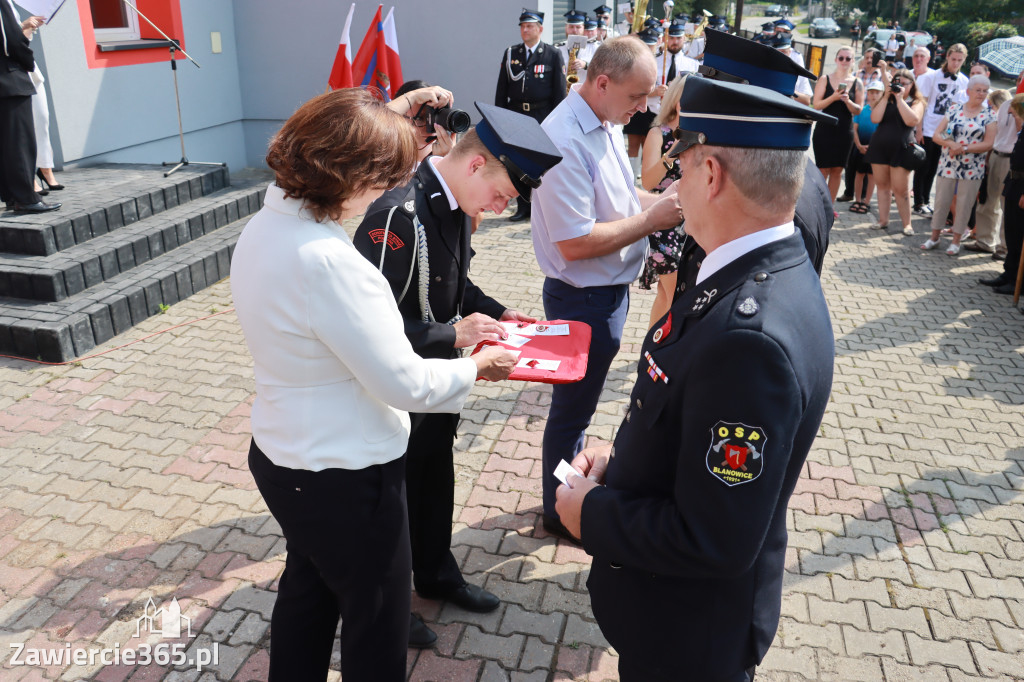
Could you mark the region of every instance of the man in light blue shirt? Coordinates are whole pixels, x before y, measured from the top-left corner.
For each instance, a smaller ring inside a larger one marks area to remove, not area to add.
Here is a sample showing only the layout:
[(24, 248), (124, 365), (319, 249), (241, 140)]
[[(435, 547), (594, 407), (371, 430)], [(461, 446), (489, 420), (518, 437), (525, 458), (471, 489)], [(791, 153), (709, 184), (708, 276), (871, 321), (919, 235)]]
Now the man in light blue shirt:
[(543, 186), (534, 191), (532, 233), (535, 252), (545, 278), (543, 297), (546, 318), (584, 321), (593, 328), (587, 374), (580, 383), (555, 385), (543, 442), (544, 528), (554, 534), (576, 541), (562, 526), (554, 509), (556, 481), (552, 474), (560, 459), (571, 460), (582, 448), (586, 429), (594, 413), (610, 365), (619, 348), (628, 305), (628, 287), (640, 274), (647, 253), (647, 234), (679, 225), (682, 218), (672, 189), (659, 196), (635, 188), (621, 133), (612, 126), (626, 124), (634, 113), (646, 111), (648, 97), (656, 85), (657, 67), (650, 50), (640, 41), (628, 36), (606, 41), (595, 53), (588, 68), (588, 79), (569, 94), (544, 121), (543, 127), (564, 159), (546, 174)]

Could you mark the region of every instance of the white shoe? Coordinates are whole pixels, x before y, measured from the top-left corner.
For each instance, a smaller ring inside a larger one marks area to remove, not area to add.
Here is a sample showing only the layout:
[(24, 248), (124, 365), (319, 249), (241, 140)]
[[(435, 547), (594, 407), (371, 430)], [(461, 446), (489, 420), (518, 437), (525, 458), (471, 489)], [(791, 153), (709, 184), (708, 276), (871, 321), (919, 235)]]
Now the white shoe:
[(933, 250), (939, 245), (939, 241), (934, 241), (929, 238), (925, 242), (921, 244), (920, 248), (923, 250)]
[(906, 225), (903, 229), (903, 234), (906, 236), (912, 236), (914, 235), (914, 231), (911, 225)]
[(950, 256), (955, 256), (959, 254), (961, 246), (961, 244), (951, 243), (947, 249), (946, 254)]

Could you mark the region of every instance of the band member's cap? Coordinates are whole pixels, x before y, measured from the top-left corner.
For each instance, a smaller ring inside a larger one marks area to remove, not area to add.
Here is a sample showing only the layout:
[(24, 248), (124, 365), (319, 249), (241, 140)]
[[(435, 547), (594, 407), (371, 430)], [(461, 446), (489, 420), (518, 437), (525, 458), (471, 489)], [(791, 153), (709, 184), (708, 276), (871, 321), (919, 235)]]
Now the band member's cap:
[(527, 9), (524, 8), (522, 13), (519, 18), (519, 23), (536, 23), (543, 24), (544, 17), (544, 13), (539, 11)]
[(707, 32), (703, 64), (698, 68), (701, 74), (714, 80), (745, 83), (771, 89), (785, 96), (793, 96), (799, 76), (813, 80), (817, 79), (813, 73), (795, 63), (790, 57), (771, 47), (742, 37), (718, 31)]
[(570, 25), (580, 25), (584, 24), (586, 18), (586, 14), (574, 10), (570, 10), (563, 15), (565, 18), (565, 24)]

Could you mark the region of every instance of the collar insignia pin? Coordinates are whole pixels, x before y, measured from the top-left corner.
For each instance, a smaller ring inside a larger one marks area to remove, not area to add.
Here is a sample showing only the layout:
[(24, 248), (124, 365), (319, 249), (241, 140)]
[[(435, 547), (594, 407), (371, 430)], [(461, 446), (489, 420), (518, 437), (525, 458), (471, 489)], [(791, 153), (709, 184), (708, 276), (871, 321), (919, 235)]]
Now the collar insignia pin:
[(405, 201), (404, 207), (406, 211), (410, 212), (414, 212), (415, 210), (415, 204), (414, 200), (410, 200), (406, 202)]
[(740, 314), (749, 317), (757, 313), (759, 309), (759, 305), (753, 297), (747, 297), (738, 305), (737, 310)]

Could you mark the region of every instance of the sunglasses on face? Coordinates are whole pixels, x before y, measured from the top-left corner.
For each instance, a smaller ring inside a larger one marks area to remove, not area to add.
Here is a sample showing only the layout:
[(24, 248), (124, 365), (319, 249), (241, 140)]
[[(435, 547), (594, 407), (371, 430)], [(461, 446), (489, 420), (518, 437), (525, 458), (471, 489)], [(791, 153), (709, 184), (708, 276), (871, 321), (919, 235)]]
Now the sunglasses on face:
[(848, 56), (837, 56), (836, 59), (838, 61), (843, 61), (845, 62), (852, 61), (852, 57)]

